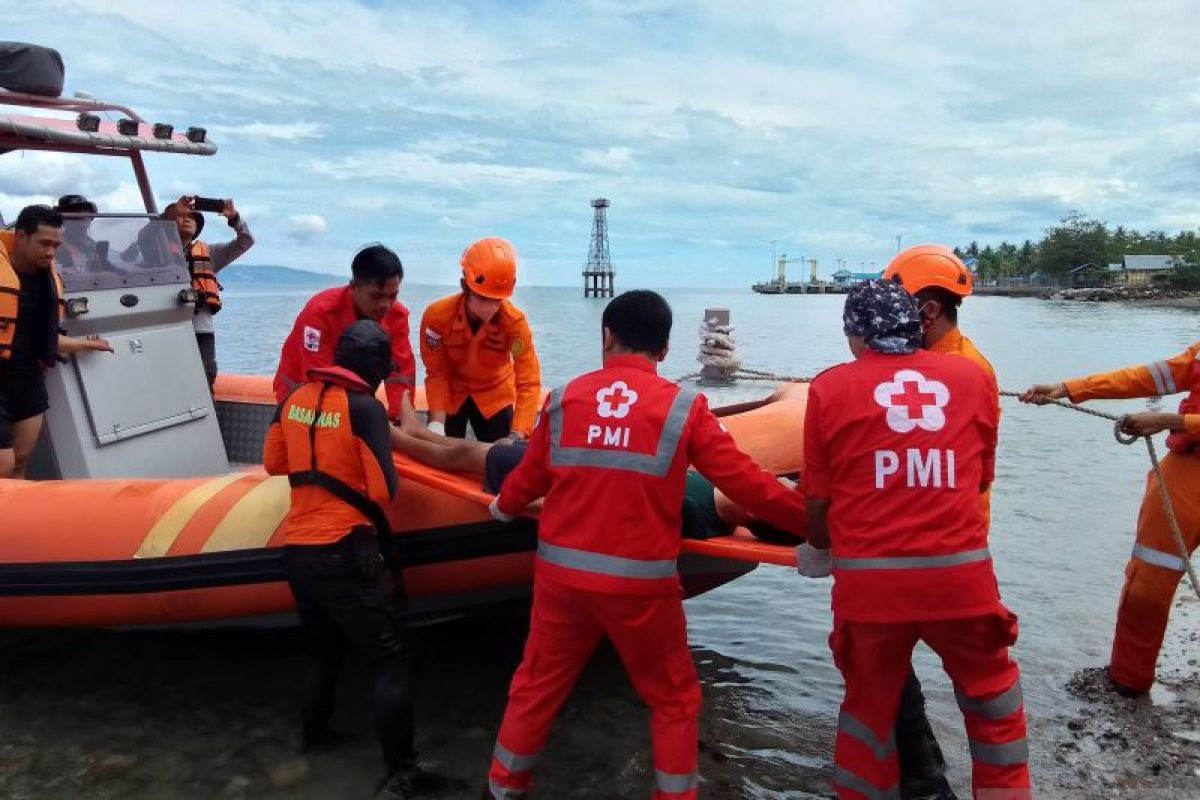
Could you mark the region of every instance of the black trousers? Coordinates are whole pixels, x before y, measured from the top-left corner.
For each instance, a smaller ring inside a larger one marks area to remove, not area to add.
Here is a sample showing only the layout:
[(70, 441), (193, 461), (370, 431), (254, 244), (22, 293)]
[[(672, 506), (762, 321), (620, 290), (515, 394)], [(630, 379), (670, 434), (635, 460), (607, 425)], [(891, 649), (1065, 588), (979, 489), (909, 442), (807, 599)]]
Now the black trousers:
[(290, 545), (284, 548), (285, 567), (310, 652), (310, 663), (302, 708), (303, 738), (309, 742), (318, 740), (329, 731), (337, 677), (348, 650), (353, 647), (369, 658), (374, 670), (373, 719), (389, 774), (410, 767), (413, 762), (413, 719), (410, 684), (412, 659), (403, 618), (405, 603), (402, 589), (396, 589), (382, 563), (373, 533), (354, 532), (333, 545), (312, 546)]
[(956, 797), (945, 778), (945, 761), (928, 720), (923, 692), (916, 674), (911, 669), (903, 691), (895, 731), (901, 778), (900, 793), (903, 800), (934, 798), (938, 800), (951, 800)]
[(218, 368), (216, 356), (215, 334), (196, 332), (196, 338), (203, 366), (211, 393), (218, 373)]
[(513, 406), (506, 407), (491, 417), (484, 417), (473, 399), (468, 397), (457, 412), (446, 417), (445, 430), (447, 436), (457, 438), (465, 438), (467, 422), (469, 422), (476, 439), (481, 442), (495, 442), (511, 433), (514, 410)]

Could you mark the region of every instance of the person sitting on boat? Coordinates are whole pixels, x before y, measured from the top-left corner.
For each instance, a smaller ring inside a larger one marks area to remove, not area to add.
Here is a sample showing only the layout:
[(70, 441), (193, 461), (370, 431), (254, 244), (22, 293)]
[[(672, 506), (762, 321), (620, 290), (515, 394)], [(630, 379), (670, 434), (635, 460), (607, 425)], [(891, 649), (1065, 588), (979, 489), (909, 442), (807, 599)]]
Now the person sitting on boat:
[(504, 239), (492, 237), (478, 240), (462, 253), (461, 292), (431, 303), (421, 319), (420, 350), (426, 373), (425, 385), (431, 431), (458, 438), (465, 438), (468, 421), (477, 440), (491, 443), (505, 436), (526, 437), (534, 422), (541, 393), (540, 368), (526, 316), (510, 302), (516, 280), (517, 256), (512, 245)]
[[(89, 217), (64, 226), (62, 243), (56, 255), (59, 265), (65, 270), (85, 271), (101, 260), (98, 245), (88, 234), (92, 221)], [(55, 209), (64, 214), (86, 214), (95, 215), (98, 209), (96, 204), (82, 195), (71, 194), (62, 196), (58, 199)]]
[(744, 454), (707, 406), (706, 400), (657, 375), (657, 366), (666, 356), (672, 317), (668, 303), (657, 293), (642, 290), (623, 293), (608, 304), (602, 315), (603, 368), (580, 377), (550, 393), (531, 436), (529, 450), (489, 507), (497, 520), (510, 521), (536, 499), (545, 497), (539, 520), (530, 630), (522, 662), (515, 674), (494, 750), (485, 797), (524, 797), (553, 720), (597, 644), (606, 636), (613, 642), (640, 696), (651, 707), (656, 799), (692, 800), (697, 794), (697, 720), (702, 698), (689, 650), (676, 561), (680, 552), (680, 512), (689, 462), (746, 510), (796, 534), (805, 502)]
[(894, 729), (915, 643), (923, 640), (938, 654), (953, 681), (970, 742), (975, 797), (1031, 798), (1025, 718), (1018, 668), (1008, 654), (1017, 637), (1017, 619), (1001, 602), (988, 545), (988, 525), (977, 495), (993, 481), (998, 422), (994, 379), (965, 360), (922, 350), (919, 303), (895, 282), (879, 280), (852, 287), (845, 304), (844, 331), (856, 360), (825, 371), (810, 386), (803, 438), (810, 541), (798, 548), (798, 568), (805, 577), (834, 576), (831, 650), (846, 683), (835, 746), (835, 788), (840, 798), (899, 796), (901, 777)]
[(350, 325), (337, 339), (331, 365), (309, 370), (308, 381), (291, 390), (278, 407), (264, 444), (264, 467), (271, 475), (287, 475), (292, 486), (290, 509), (285, 524), (284, 564), (312, 656), (302, 709), (302, 752), (334, 744), (340, 738), (330, 727), (337, 674), (349, 646), (364, 652), (375, 668), (374, 717), (388, 772), (380, 796), (401, 799), (432, 789), (433, 776), (419, 768), (415, 761), (410, 684), (411, 656), (405, 625), (403, 584), (399, 574), (390, 574), (383, 555), (390, 547), (390, 526), (382, 509), (395, 497), (398, 481), (392, 460), (387, 413), (373, 394), (392, 370), (392, 339), (376, 322), (362, 319)]
[(254, 245), (255, 240), (243, 218), (236, 208), (232, 199), (226, 199), (219, 213), (236, 233), (234, 240), (210, 246), (198, 239), (204, 227), (204, 216), (193, 208), (195, 197), (184, 196), (166, 209), (163, 216), (175, 222), (191, 276), (192, 286), (198, 296), (193, 317), (193, 326), (207, 380), (211, 391), (218, 373), (218, 364), (216, 354), (214, 315), (222, 309), (221, 287), (216, 276), (220, 271), (243, 255)]
[(98, 351), (113, 352), (108, 342), (98, 337), (77, 338), (64, 335), (59, 326), (63, 315), (63, 292), (54, 257), (62, 242), (63, 217), (61, 213), (45, 205), (33, 205), (21, 209), (13, 230), (0, 231), (0, 320), (5, 320), (0, 326), (0, 478), (23, 478), (26, 466), (40, 435), (45, 412), (49, 404), (44, 372), (57, 364), (59, 353), (76, 354)]
[[(481, 479), (483, 491), (497, 495), (505, 479), (520, 463), (528, 451), (528, 440), (503, 440), (493, 443), (453, 438), (435, 433), (422, 424), (414, 409), (406, 400), (402, 412), (398, 431), (394, 430), (392, 440), (393, 448), (417, 461), (442, 471), (466, 473)], [(760, 540), (775, 544), (794, 546), (802, 541), (803, 530), (798, 536), (749, 515), (697, 471), (688, 469), (682, 509), (682, 538), (704, 539), (731, 534), (739, 526), (745, 527)], [(794, 482), (780, 477), (781, 483), (795, 489)]]
[(290, 333), (284, 342), (273, 384), (275, 395), (280, 401), (296, 386), (303, 382), (309, 370), (330, 365), (333, 359), (335, 344), (342, 333), (357, 320), (370, 319), (381, 325), (391, 338), (394, 369), (384, 380), (389, 417), (395, 419), (399, 417), (403, 395), (412, 393), (415, 385), (415, 360), (409, 340), (409, 311), (398, 299), (403, 277), (403, 268), (400, 258), (381, 243), (362, 248), (354, 257), (351, 266), (352, 277), (348, 285), (321, 291), (308, 301), (297, 317)]
[[(1034, 385), (1020, 396), (1022, 402), (1040, 404), (1060, 398), (1077, 404), (1088, 400), (1155, 397), (1188, 391), (1175, 413), (1143, 412), (1125, 416), (1120, 427), (1127, 435), (1150, 436), (1167, 430), (1167, 452), (1159, 467), (1189, 556), (1200, 542), (1200, 341), (1178, 355), (1159, 361), (1056, 383)], [(1121, 593), (1108, 673), (1114, 690), (1129, 697), (1148, 694), (1155, 680), (1155, 669), (1178, 585), (1187, 568), (1158, 489), (1153, 471), (1149, 472), (1137, 522), (1135, 540)]]

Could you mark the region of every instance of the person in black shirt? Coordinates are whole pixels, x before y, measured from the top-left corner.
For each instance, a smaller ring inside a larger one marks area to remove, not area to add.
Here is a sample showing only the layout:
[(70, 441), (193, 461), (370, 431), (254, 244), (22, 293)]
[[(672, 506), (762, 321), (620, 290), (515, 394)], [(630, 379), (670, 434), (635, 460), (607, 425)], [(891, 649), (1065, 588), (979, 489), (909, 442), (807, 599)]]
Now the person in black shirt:
[(97, 337), (80, 338), (64, 336), (59, 327), (61, 288), (53, 257), (62, 243), (63, 218), (60, 213), (46, 206), (34, 205), (21, 210), (13, 231), (0, 231), (0, 478), (23, 478), (26, 464), (39, 438), (48, 401), (44, 377), (45, 370), (54, 366), (60, 353), (79, 353), (112, 349), (106, 341)]

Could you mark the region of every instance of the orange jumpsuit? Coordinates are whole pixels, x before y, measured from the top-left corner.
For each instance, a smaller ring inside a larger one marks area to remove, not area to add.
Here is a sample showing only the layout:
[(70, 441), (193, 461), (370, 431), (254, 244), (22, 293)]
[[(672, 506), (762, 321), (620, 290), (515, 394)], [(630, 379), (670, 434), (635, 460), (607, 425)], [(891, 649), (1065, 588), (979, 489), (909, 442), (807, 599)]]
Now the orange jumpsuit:
[(470, 396), (484, 417), (492, 417), (510, 405), (514, 407), (512, 430), (528, 436), (538, 409), (541, 394), (540, 369), (528, 323), (523, 313), (506, 300), (491, 321), (483, 324), (473, 333), (468, 322), (464, 295), (460, 293), (434, 302), (425, 311), (421, 322), (420, 353), (427, 373), (425, 387), (430, 410), (454, 414)]
[[(995, 371), (991, 364), (976, 347), (970, 339), (962, 335), (959, 329), (955, 327), (925, 349), (934, 352), (962, 356), (982, 367), (992, 379), (996, 379)], [(990, 524), (990, 494), (991, 490), (990, 485), (987, 490), (981, 494), (981, 503), (985, 520)], [(995, 399), (999, 407), (999, 394)]]
[[(1152, 472), (1147, 479), (1136, 531), (1136, 543), (1126, 569), (1126, 578), (1120, 599), (1109, 674), (1115, 682), (1137, 692), (1147, 692), (1154, 682), (1156, 661), (1163, 640), (1174, 595), (1185, 568), (1172, 535)], [(1200, 356), (1200, 341), (1184, 352), (1166, 360), (1064, 382), (1071, 401), (1162, 396), (1188, 390), (1194, 386), (1193, 365)], [(1193, 552), (1200, 540), (1200, 457), (1195, 453), (1169, 452), (1161, 462), (1162, 473), (1188, 550)], [(1200, 441), (1200, 414), (1184, 413), (1184, 432), (1189, 439)]]

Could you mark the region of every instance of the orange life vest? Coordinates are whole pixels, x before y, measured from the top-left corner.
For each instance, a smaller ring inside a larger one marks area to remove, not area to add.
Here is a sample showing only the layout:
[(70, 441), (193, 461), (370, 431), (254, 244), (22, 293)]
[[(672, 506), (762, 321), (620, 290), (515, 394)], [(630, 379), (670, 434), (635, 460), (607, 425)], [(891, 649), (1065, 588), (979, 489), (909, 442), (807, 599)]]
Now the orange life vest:
[(220, 295), (221, 287), (212, 266), (211, 255), (208, 245), (198, 240), (189, 244), (186, 249), (186, 256), (191, 277), (191, 286), (197, 293), (196, 310), (206, 309), (214, 315), (222, 309)]
[[(1200, 414), (1200, 360), (1194, 360), (1191, 365), (1189, 376), (1189, 393), (1180, 403), (1178, 410), (1179, 415)], [(1169, 434), (1166, 441), (1168, 448), (1173, 452), (1181, 454), (1191, 454), (1196, 452), (1197, 445), (1200, 444), (1196, 438), (1184, 431), (1177, 431)]]
[(364, 473), (364, 464), (374, 464), (374, 456), (362, 452), (366, 447), (352, 432), (347, 391), (369, 391), (365, 383), (353, 373), (338, 366), (310, 371), (312, 381), (293, 392), (282, 406), (278, 424), (287, 447), (288, 477), (293, 493), (286, 540), (287, 544), (324, 544), (338, 541), (358, 525), (369, 524), (385, 537), (391, 533), (384, 511), (370, 495), (370, 486), (383, 480), (382, 475), (371, 476)]
[[(0, 360), (10, 358), (18, 323), (20, 277), (12, 266), (9, 254), (15, 246), (15, 231), (0, 231)], [(57, 352), (57, 339), (64, 308), (62, 283), (56, 268), (52, 262), (50, 269), (54, 311), (47, 317), (48, 323), (43, 344), (38, 353), (39, 360), (47, 366), (53, 366)]]

